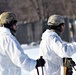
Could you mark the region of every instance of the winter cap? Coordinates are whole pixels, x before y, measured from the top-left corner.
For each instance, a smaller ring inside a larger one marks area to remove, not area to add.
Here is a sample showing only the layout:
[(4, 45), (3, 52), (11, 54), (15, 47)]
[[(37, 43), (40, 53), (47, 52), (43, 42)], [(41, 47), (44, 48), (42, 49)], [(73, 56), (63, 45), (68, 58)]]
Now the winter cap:
[(53, 26), (51, 25), (56, 26), (57, 26), (62, 23), (64, 23), (64, 17), (59, 15), (51, 15), (48, 20), (48, 25)]
[(0, 16), (0, 26), (4, 26), (2, 25), (7, 24), (11, 22), (12, 21), (16, 20), (16, 15), (14, 13), (10, 12), (3, 12)]

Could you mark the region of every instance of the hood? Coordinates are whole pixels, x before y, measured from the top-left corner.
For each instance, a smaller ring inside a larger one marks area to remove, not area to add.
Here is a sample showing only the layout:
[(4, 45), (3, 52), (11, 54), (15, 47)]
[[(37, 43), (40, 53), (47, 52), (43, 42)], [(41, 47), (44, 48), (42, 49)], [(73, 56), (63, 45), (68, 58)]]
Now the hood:
[(50, 36), (51, 35), (57, 35), (54, 31), (47, 29), (42, 35), (42, 39), (43, 39)]
[(11, 34), (9, 29), (4, 27), (0, 27), (0, 36), (4, 34)]

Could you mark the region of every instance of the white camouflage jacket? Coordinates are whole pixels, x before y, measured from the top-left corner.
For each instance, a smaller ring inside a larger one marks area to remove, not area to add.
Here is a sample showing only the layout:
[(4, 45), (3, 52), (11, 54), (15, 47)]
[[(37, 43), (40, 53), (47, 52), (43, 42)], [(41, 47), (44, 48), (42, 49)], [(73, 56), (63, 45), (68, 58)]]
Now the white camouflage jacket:
[(68, 43), (62, 41), (60, 37), (59, 37), (57, 33), (56, 33), (51, 30), (47, 29), (42, 35), (42, 39), (40, 45), (40, 57), (42, 55), (44, 58), (46, 62), (44, 70), (45, 74), (43, 75), (60, 75), (60, 68), (63, 63), (62, 62), (62, 58), (65, 57), (69, 57), (75, 53), (76, 51), (76, 42)]
[(24, 54), (23, 50), (20, 45), (18, 41), (16, 39), (11, 33), (9, 29), (2, 27), (0, 27), (0, 75), (21, 75), (21, 68), (25, 70), (30, 71), (35, 68), (36, 62), (35, 60), (31, 59), (25, 54)]

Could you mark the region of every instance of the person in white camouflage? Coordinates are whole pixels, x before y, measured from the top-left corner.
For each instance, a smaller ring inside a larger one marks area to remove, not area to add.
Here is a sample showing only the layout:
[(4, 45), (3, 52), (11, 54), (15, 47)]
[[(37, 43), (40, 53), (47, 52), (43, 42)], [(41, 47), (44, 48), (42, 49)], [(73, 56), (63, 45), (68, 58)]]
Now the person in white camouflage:
[(51, 15), (48, 20), (48, 24), (49, 28), (42, 34), (42, 39), (40, 43), (40, 56), (41, 54), (44, 58), (46, 62), (44, 70), (45, 74), (43, 75), (60, 75), (61, 73), (61, 65), (63, 65), (63, 59), (61, 58), (66, 57), (67, 58), (73, 55), (76, 51), (76, 42), (68, 43), (63, 41), (60, 36), (64, 30), (65, 28), (65, 24), (64, 17), (59, 15)]
[(15, 37), (15, 35), (14, 35), (17, 29), (18, 28), (16, 24), (17, 22), (16, 15), (14, 13), (10, 12), (3, 12), (0, 16), (0, 75), (21, 75), (21, 69), (23, 69), (29, 71), (30, 71), (40, 66), (44, 66), (45, 62), (44, 59), (40, 59), (34, 60), (28, 57), (28, 55), (24, 54), (24, 53), (23, 49), (22, 49), (20, 44)]

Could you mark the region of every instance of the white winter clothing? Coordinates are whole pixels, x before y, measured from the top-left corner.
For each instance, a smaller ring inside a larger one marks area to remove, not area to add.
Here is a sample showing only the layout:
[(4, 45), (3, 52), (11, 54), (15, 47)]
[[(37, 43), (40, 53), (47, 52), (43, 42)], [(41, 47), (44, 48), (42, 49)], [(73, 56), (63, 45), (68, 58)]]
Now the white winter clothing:
[(25, 54), (24, 54), (23, 50), (20, 45), (18, 41), (16, 39), (11, 33), (10, 30), (4, 27), (0, 27), (0, 75), (21, 75), (21, 68), (25, 70), (31, 71), (31, 70), (35, 68), (36, 62), (35, 60), (31, 59)]
[(63, 42), (56, 32), (54, 32), (51, 30), (48, 29), (43, 33), (42, 38), (40, 45), (40, 56), (41, 54), (44, 58), (46, 62), (44, 70), (45, 70), (45, 75), (60, 75), (60, 68), (63, 63), (62, 62), (62, 58), (64, 57), (68, 57), (72, 55), (76, 52), (76, 43), (75, 42), (69, 43), (67, 43)]

